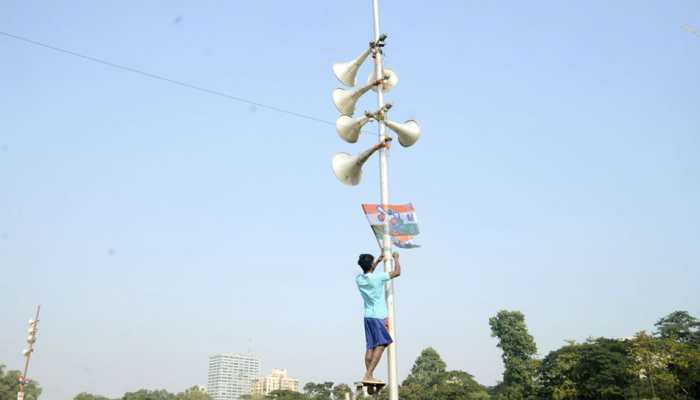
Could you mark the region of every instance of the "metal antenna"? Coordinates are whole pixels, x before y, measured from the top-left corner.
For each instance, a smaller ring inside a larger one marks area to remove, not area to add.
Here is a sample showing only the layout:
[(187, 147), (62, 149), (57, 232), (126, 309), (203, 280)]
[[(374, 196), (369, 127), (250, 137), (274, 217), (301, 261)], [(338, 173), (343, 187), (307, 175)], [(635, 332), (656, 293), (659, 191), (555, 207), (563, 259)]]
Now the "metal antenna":
[(38, 325), (41, 306), (38, 304), (34, 319), (30, 320), (28, 324), (29, 328), (27, 338), (28, 348), (23, 351), (23, 354), (25, 358), (25, 363), (23, 373), (19, 378), (20, 387), (17, 396), (17, 400), (24, 400), (25, 391), (25, 387), (29, 380), (27, 377), (31, 356), (34, 350), (33, 346), (36, 341), (36, 337), (38, 332)]

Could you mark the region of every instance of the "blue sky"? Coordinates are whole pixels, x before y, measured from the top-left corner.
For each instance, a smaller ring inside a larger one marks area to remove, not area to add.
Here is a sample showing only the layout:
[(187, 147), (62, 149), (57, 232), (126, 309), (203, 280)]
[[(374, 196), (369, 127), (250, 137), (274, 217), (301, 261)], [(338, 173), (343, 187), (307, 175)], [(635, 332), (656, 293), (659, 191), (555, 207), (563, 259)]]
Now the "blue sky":
[[(205, 381), (209, 354), (252, 350), (262, 357), (264, 372), (279, 366), (303, 381), (353, 382), (362, 372), (363, 340), (360, 299), (353, 284), (356, 254), (377, 249), (359, 204), (379, 200), (376, 158), (369, 161), (360, 187), (339, 185), (329, 167), (335, 151), (359, 152), (377, 139), (367, 134), (355, 146), (340, 141), (333, 127), (132, 74), (0, 35), (0, 363), (19, 370), (25, 323), (40, 302), (44, 313), (31, 376), (41, 382), (47, 400), (68, 399), (82, 390), (112, 396), (145, 387), (177, 391)], [(700, 317), (700, 111), (700, 38), (683, 26), (700, 31), (700, 4), (695, 1), (482, 2), (474, 1), (382, 1), (382, 30), (389, 33), (385, 64), (400, 75), (399, 87), (387, 95), (393, 120), (419, 119), (425, 133), (410, 150), (395, 146), (390, 155), (391, 199), (417, 206), (423, 248), (403, 252), (404, 273), (396, 285), (400, 374), (403, 379), (422, 347), (435, 346), (451, 368), (469, 371), (483, 384), (495, 384), (503, 369), (487, 320), (501, 309), (522, 310), (542, 356), (570, 339), (583, 340), (590, 336), (624, 337), (652, 327), (657, 318), (680, 308)], [(0, 13), (0, 31), (329, 121), (338, 117), (329, 94), (337, 85), (330, 64), (355, 58), (371, 38), (371, 2), (89, 2), (8, 1)], [(376, 99), (366, 94), (357, 110), (372, 109)]]

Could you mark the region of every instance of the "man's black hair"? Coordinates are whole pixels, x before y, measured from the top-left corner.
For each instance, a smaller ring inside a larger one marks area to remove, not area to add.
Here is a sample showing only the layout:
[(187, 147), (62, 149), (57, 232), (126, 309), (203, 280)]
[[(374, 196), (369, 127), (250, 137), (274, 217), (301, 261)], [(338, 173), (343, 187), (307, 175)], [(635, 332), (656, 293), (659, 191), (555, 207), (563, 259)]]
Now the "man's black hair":
[(374, 261), (374, 257), (370, 254), (361, 254), (359, 257), (358, 261), (358, 265), (362, 268), (363, 272), (365, 273), (369, 272), (372, 267)]

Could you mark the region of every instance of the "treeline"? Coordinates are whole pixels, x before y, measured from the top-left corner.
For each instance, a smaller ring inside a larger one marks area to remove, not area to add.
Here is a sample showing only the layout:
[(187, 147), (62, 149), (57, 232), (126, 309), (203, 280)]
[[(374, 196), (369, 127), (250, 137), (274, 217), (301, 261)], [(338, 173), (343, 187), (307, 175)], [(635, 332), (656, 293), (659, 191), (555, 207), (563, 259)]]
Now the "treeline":
[(517, 311), (502, 311), (489, 320), (493, 337), (498, 337), (505, 369), (502, 382), (489, 390), (494, 400), (646, 400), (700, 400), (700, 323), (686, 311), (676, 311), (660, 319), (655, 325), (655, 332), (651, 335), (643, 331), (628, 338), (592, 338), (583, 343), (571, 342), (540, 359), (536, 357), (537, 348), (533, 338), (528, 332), (523, 314)]
[[(529, 334), (522, 312), (503, 310), (489, 320), (492, 336), (497, 338), (505, 369), (502, 381), (493, 387), (480, 385), (468, 372), (448, 369), (438, 353), (432, 348), (425, 349), (415, 361), (410, 373), (400, 385), (400, 399), (405, 400), (700, 400), (700, 322), (686, 311), (676, 311), (662, 318), (657, 322), (653, 333), (640, 332), (628, 338), (591, 338), (582, 343), (572, 341), (540, 358), (534, 338)], [(277, 391), (265, 396), (244, 395), (244, 400), (344, 400), (351, 389), (348, 385), (330, 382), (316, 383), (310, 382), (303, 387), (303, 392)], [(118, 400), (211, 400), (209, 395), (195, 387), (174, 395), (164, 390), (143, 390), (127, 393)], [(0, 400), (16, 400), (19, 371), (6, 372), (0, 365)], [(32, 380), (27, 386), (26, 400), (37, 400), (42, 389)], [(81, 392), (73, 400), (110, 400), (104, 397)], [(379, 399), (388, 400), (388, 394), (386, 389), (379, 394)]]
[[(497, 338), (505, 368), (502, 381), (493, 387), (481, 386), (469, 373), (457, 370), (447, 370), (446, 365), (437, 352), (431, 348), (425, 349), (416, 360), (409, 375), (400, 385), (400, 400), (700, 400), (700, 323), (686, 311), (676, 311), (660, 319), (655, 325), (655, 330), (651, 335), (643, 331), (627, 338), (591, 338), (582, 343), (570, 342), (540, 359), (534, 338), (529, 334), (524, 315), (517, 311), (501, 311), (489, 320), (492, 336)], [(327, 382), (322, 384), (308, 383), (304, 388), (304, 393), (277, 392), (270, 395), (250, 398), (256, 400), (343, 400), (348, 387)], [(385, 389), (378, 397), (383, 400), (389, 399)]]
[[(177, 394), (171, 393), (165, 390), (148, 390), (144, 389), (133, 392), (128, 392), (118, 399), (114, 400), (212, 400), (208, 394), (195, 386)], [(80, 393), (72, 400), (111, 400), (106, 397), (87, 393)]]

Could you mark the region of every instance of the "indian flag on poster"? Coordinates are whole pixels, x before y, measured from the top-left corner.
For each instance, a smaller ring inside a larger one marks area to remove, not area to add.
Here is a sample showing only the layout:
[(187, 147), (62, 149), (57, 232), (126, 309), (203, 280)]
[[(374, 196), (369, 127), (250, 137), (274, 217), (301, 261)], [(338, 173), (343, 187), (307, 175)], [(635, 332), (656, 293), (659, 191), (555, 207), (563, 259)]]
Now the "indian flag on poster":
[(413, 242), (414, 236), (419, 235), (419, 230), (414, 206), (410, 204), (394, 205), (363, 204), (362, 208), (375, 235), (380, 246), (383, 242), (384, 228), (385, 221), (389, 220), (390, 235), (394, 246), (405, 249), (421, 247)]

